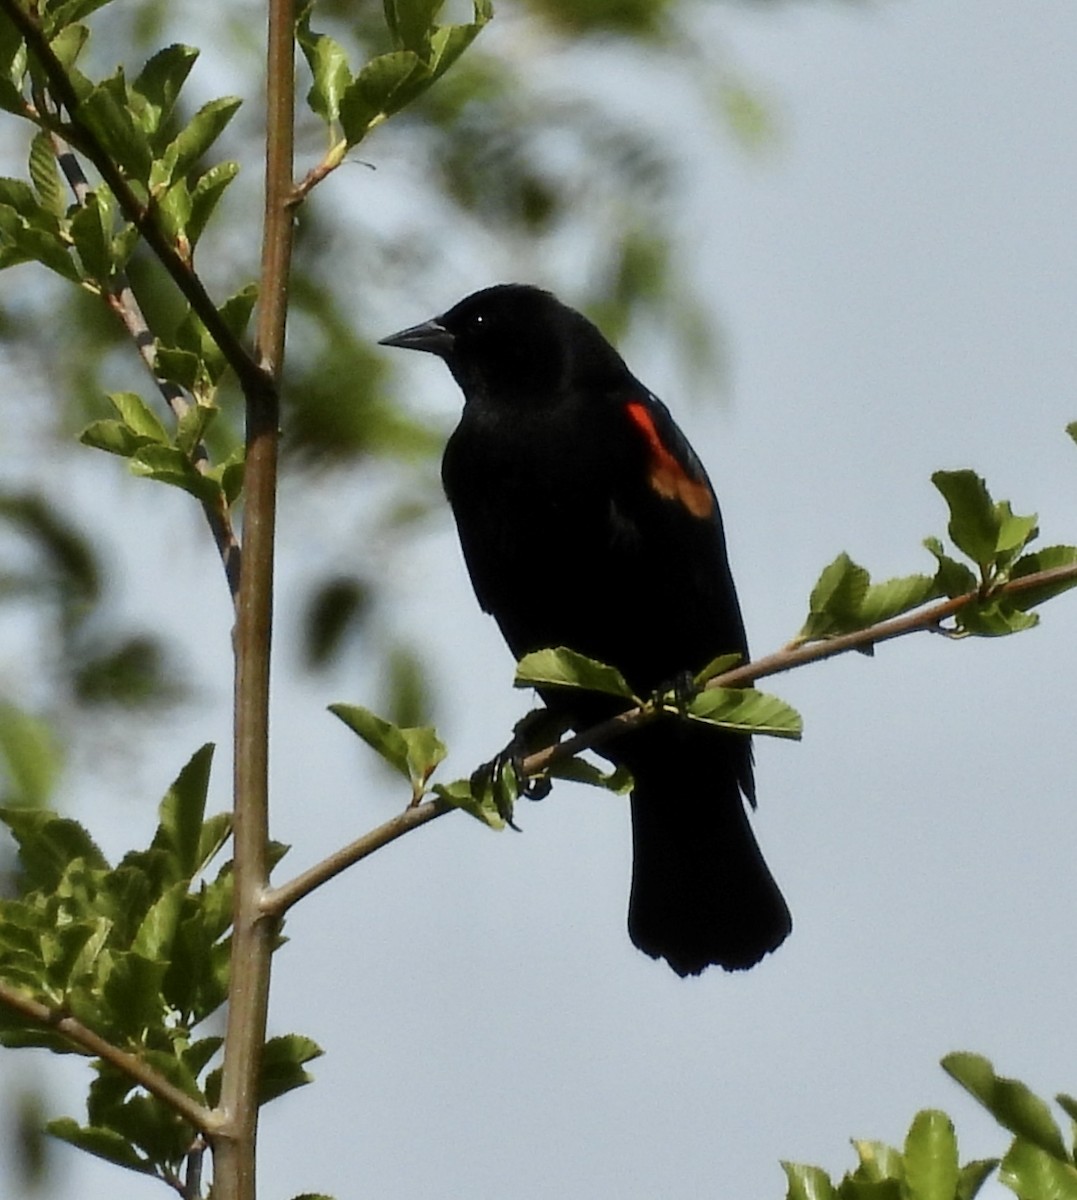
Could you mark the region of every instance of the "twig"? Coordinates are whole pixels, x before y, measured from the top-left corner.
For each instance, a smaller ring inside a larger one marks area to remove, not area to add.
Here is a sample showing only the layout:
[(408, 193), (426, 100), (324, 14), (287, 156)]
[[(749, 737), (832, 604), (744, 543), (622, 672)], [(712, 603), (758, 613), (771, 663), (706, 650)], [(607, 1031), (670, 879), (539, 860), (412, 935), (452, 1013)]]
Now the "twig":
[(262, 903), (263, 911), (274, 917), (282, 917), (296, 902), (352, 865), (406, 833), (454, 809), (440, 798), (410, 806), (402, 812), (336, 852), (286, 883), (266, 893)]
[[(855, 632), (780, 650), (757, 660), (732, 669), (708, 681), (706, 688), (743, 688), (761, 679), (915, 632), (938, 630), (942, 622), (983, 599), (979, 592), (971, 592), (902, 615)], [(263, 896), (263, 911), (278, 918), (307, 895), (380, 847), (454, 809), (441, 799), (425, 801), (411, 807)], [(526, 757), (519, 766), (524, 778), (539, 775), (555, 763), (606, 742), (628, 730), (660, 717), (654, 710), (635, 707)], [(1016, 595), (1061, 582), (1077, 581), (1077, 564), (1031, 574), (1000, 586), (994, 595)]]
[[(178, 420), (191, 406), (181, 388), (172, 381), (161, 377), (156, 368), (155, 340), (136, 298), (126, 272), (117, 269), (107, 281), (104, 298), (109, 307), (118, 317), (134, 343), (142, 360), (165, 402)], [(202, 507), (223, 564), (233, 604), (237, 604), (240, 572), (240, 548), (223, 495), (212, 502), (204, 501)], [(58, 163), (79, 205), (85, 206), (90, 190), (89, 183), (74, 152), (57, 133), (49, 131)], [(204, 444), (200, 442), (191, 456), (194, 467), (204, 474), (209, 468), (209, 460)]]
[(114, 1066), (148, 1092), (166, 1104), (196, 1129), (209, 1136), (219, 1127), (219, 1116), (170, 1082), (136, 1055), (123, 1050), (110, 1043), (74, 1018), (55, 1011), (47, 1005), (26, 995), (0, 980), (0, 1003), (37, 1025), (56, 1031), (79, 1049)]

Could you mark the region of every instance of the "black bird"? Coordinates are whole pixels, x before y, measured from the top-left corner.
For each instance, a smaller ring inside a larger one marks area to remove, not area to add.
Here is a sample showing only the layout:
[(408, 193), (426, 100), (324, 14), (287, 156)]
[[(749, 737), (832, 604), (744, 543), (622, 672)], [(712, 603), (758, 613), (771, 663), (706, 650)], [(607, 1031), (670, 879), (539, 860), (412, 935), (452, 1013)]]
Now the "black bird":
[[(536, 287), (514, 284), (489, 287), (462, 300), (440, 317), (385, 338), (381, 344), (431, 352), (444, 360), (464, 394), (464, 411), (443, 455), (442, 476), (475, 592), (517, 657), (540, 648), (562, 645), (619, 668), (637, 694), (646, 696), (726, 652), (747, 653), (746, 637), (727, 557), (718, 503), (706, 472), (664, 405), (631, 373), (618, 353), (588, 319)], [(750, 739), (695, 722), (668, 718), (630, 732), (601, 746), (603, 755), (631, 770), (634, 862), (627, 928), (635, 945), (684, 977), (716, 963), (728, 970), (749, 968), (782, 943), (792, 928), (789, 911), (755, 841), (743, 803), (755, 804)], [(580, 730), (625, 706), (612, 698), (573, 690), (544, 689), (546, 706)]]

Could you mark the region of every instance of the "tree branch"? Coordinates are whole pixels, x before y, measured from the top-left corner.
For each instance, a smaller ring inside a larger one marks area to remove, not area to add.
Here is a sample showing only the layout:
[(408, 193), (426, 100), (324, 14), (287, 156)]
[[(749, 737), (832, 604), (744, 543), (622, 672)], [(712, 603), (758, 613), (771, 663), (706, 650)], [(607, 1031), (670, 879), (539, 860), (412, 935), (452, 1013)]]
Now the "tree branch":
[(439, 798), (412, 805), (394, 817), (349, 844), (286, 883), (267, 892), (262, 901), (263, 912), (279, 919), (298, 901), (355, 863), (405, 834), (454, 809), (451, 805)]
[[(107, 281), (103, 295), (105, 301), (124, 326), (166, 404), (178, 421), (191, 406), (179, 385), (160, 376), (156, 368), (155, 340), (133, 291), (127, 273), (117, 269)], [(235, 535), (229, 510), (222, 495), (214, 502), (202, 501), (202, 507), (223, 564), (233, 606), (238, 602), (240, 567), (240, 547)], [(84, 206), (90, 190), (88, 181), (74, 152), (57, 133), (51, 131), (50, 135), (58, 163), (79, 205)], [(201, 442), (192, 455), (192, 463), (202, 474), (209, 468), (209, 461), (205, 446)]]
[(0, 1003), (35, 1024), (59, 1033), (81, 1051), (104, 1061), (115, 1067), (152, 1095), (163, 1102), (195, 1128), (208, 1136), (219, 1127), (219, 1116), (179, 1089), (136, 1055), (116, 1047), (74, 1018), (56, 1011), (45, 1004), (25, 995), (0, 980)]
[[(915, 632), (939, 631), (942, 622), (983, 599), (979, 592), (973, 592), (939, 602), (854, 632), (787, 648), (732, 669), (708, 681), (705, 688), (744, 688), (762, 679)], [(265, 895), (262, 911), (281, 918), (295, 903), (355, 863), (399, 837), (454, 809), (439, 798), (414, 805)], [(526, 757), (519, 766), (524, 778), (540, 775), (557, 762), (604, 743), (637, 726), (661, 718), (661, 712), (637, 706)], [(1077, 564), (1031, 574), (999, 586), (994, 595), (1017, 595), (1059, 583), (1077, 581)]]

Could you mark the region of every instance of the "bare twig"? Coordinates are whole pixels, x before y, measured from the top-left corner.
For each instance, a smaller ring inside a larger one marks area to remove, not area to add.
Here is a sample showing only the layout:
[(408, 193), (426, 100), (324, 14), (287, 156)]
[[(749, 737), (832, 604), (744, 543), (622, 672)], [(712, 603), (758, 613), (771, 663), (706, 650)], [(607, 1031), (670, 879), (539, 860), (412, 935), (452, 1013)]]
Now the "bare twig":
[[(118, 269), (107, 282), (103, 298), (121, 322), (134, 343), (142, 360), (165, 402), (178, 420), (191, 406), (182, 389), (172, 381), (161, 376), (156, 369), (155, 338), (146, 321), (126, 273)], [(233, 604), (237, 603), (240, 572), (240, 547), (233, 528), (229, 511), (222, 495), (214, 501), (203, 501), (202, 507), (223, 564)], [(73, 150), (56, 132), (49, 132), (58, 163), (79, 205), (85, 205), (90, 191), (89, 183)], [(192, 455), (192, 464), (203, 473), (210, 467), (205, 445), (200, 443)]]
[(140, 1058), (113, 1045), (74, 1018), (54, 1010), (44, 1003), (27, 996), (0, 980), (0, 1003), (29, 1021), (58, 1033), (79, 1049), (114, 1066), (146, 1091), (166, 1104), (196, 1129), (209, 1136), (220, 1124), (218, 1115), (175, 1086)]
[[(933, 604), (855, 632), (784, 649), (732, 669), (708, 681), (706, 688), (750, 686), (755, 681), (915, 632), (940, 630), (942, 622), (983, 599), (979, 592), (973, 592)], [(454, 809), (440, 798), (412, 806), (265, 895), (262, 910), (280, 918), (299, 900), (384, 845)], [(526, 757), (519, 765), (524, 778), (539, 775), (557, 762), (604, 743), (659, 716), (654, 710), (636, 707)], [(1031, 574), (1000, 586), (994, 594), (1015, 596), (1054, 584), (1077, 580), (1077, 564)]]
[(336, 852), (286, 883), (266, 893), (263, 899), (263, 911), (275, 917), (281, 917), (299, 900), (352, 865), (406, 833), (454, 809), (444, 800), (433, 799), (410, 806), (402, 812)]

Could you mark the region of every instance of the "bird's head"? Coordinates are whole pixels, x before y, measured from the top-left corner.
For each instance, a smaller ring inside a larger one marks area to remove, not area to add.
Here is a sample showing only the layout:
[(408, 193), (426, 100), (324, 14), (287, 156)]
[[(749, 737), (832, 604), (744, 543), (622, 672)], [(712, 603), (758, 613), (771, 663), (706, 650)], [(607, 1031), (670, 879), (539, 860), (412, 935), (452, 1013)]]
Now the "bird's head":
[(527, 284), (501, 284), (471, 294), (438, 317), (381, 339), (380, 344), (434, 353), (445, 361), (468, 401), (537, 405), (555, 405), (571, 386), (623, 378), (627, 370), (619, 355), (591, 322), (547, 292)]

